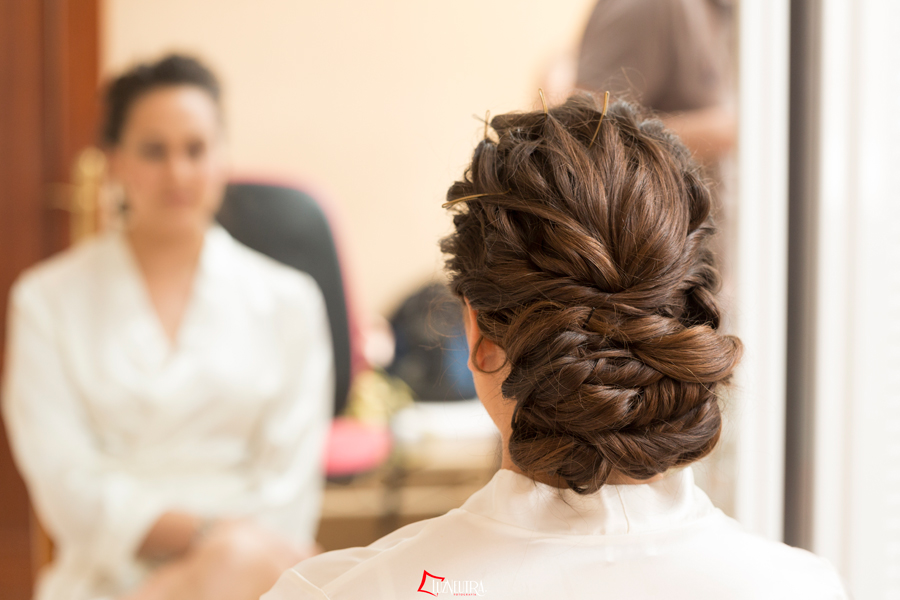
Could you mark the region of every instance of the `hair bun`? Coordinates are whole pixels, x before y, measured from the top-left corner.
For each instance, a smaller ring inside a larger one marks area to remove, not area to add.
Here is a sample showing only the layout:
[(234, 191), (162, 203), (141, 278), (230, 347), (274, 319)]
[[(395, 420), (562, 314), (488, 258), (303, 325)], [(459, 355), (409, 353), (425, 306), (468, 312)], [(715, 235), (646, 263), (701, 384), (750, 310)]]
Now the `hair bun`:
[(639, 480), (696, 460), (710, 452), (721, 434), (718, 387), (727, 382), (742, 353), (739, 339), (720, 333), (720, 315), (715, 296), (719, 280), (707, 242), (712, 232), (710, 197), (686, 148), (657, 121), (643, 118), (638, 109), (621, 101), (611, 106), (593, 145), (589, 143), (598, 126), (600, 106), (593, 97), (581, 94), (548, 112), (500, 115), (491, 122), (500, 139), (481, 141), (465, 177), (450, 188), (447, 200), (461, 199), (454, 220), (455, 232), (442, 242), (452, 289), (477, 309), (480, 332), (506, 350), (510, 373), (502, 384), (503, 395), (516, 401), (509, 448), (513, 462), (526, 473), (557, 475), (582, 494), (597, 491), (614, 471)]

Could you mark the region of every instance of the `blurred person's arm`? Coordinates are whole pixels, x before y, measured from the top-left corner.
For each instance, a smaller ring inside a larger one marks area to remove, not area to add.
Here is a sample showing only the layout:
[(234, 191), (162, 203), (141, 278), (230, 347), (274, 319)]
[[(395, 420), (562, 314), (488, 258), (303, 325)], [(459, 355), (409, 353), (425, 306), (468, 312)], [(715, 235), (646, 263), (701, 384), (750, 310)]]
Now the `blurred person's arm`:
[(40, 290), (40, 280), (16, 284), (11, 295), (3, 402), (4, 418), (15, 457), (41, 521), (55, 541), (114, 572), (122, 562), (131, 560), (145, 536), (164, 510), (137, 478), (114, 464), (113, 458), (101, 451), (93, 421), (68, 374), (60, 346), (49, 294)]
[(210, 531), (201, 536), (180, 559), (167, 562), (152, 572), (147, 579), (120, 600), (244, 600), (257, 599), (274, 585), (282, 573), (308, 557), (308, 553), (298, 552), (294, 546), (282, 537), (248, 520), (217, 520)]
[(324, 483), (324, 449), (332, 418), (334, 393), (334, 362), (330, 329), (324, 299), (320, 290), (312, 278), (304, 274), (304, 279), (295, 291), (296, 295), (286, 302), (286, 311), (278, 318), (287, 350), (284, 360), (288, 373), (288, 382), (280, 394), (267, 408), (251, 442), (252, 459), (248, 466), (248, 487), (244, 514), (295, 543), (299, 547), (312, 547), (319, 516)]
[(729, 21), (703, 0), (598, 0), (586, 26), (578, 58), (577, 87), (599, 93), (609, 90), (611, 94), (637, 101), (658, 112), (665, 124), (677, 134), (700, 162), (712, 164), (729, 152), (736, 143), (736, 114), (727, 106), (728, 65), (723, 38), (729, 28)]
[(190, 513), (179, 511), (167, 511), (156, 520), (144, 537), (138, 550), (138, 556), (145, 559), (164, 559), (183, 554), (193, 547), (209, 525), (208, 521)]
[(697, 160), (705, 164), (712, 164), (730, 152), (735, 146), (737, 139), (737, 121), (734, 112), (726, 108), (717, 106), (708, 108), (661, 116), (665, 125), (678, 135), (684, 143), (692, 152)]
[[(323, 477), (322, 469), (325, 438), (330, 426), (333, 394), (333, 355), (327, 314), (321, 293), (310, 278), (290, 303), (288, 314), (279, 315), (279, 325), (286, 340), (285, 347), (291, 349), (285, 357), (288, 384), (267, 408), (251, 441), (252, 458), (248, 466), (246, 496), (241, 510), (233, 516), (253, 520), (294, 543), (298, 551), (308, 550), (314, 543), (311, 525), (317, 521), (321, 500)], [(186, 512), (168, 511), (157, 520), (142, 542), (139, 555), (145, 558), (163, 558), (180, 555), (195, 548), (201, 549), (208, 539), (238, 527), (248, 533), (257, 526), (241, 518), (222, 520), (213, 523)]]

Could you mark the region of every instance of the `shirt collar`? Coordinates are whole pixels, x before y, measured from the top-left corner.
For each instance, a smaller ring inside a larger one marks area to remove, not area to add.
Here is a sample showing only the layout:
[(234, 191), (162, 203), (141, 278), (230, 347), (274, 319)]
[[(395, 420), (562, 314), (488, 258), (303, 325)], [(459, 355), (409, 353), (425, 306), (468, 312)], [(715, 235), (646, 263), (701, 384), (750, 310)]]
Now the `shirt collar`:
[(497, 472), (487, 486), (478, 491), (462, 506), (463, 510), (514, 526), (545, 533), (579, 535), (619, 535), (661, 531), (689, 523), (716, 511), (706, 494), (695, 485), (692, 471), (689, 467), (672, 473), (654, 483), (631, 485), (606, 485), (594, 494), (580, 495), (569, 489), (560, 489), (534, 481), (526, 476), (504, 469)]
[(156, 316), (134, 255), (123, 229), (114, 229), (107, 233), (102, 243), (111, 245), (114, 251), (106, 253), (111, 261), (110, 278), (111, 292), (124, 308), (125, 317), (132, 330), (125, 338), (133, 340), (148, 367), (159, 368), (166, 364), (176, 349), (186, 347), (201, 347), (207, 342), (205, 332), (216, 323), (227, 322), (227, 318), (218, 313), (232, 292), (230, 288), (222, 289), (222, 285), (239, 285), (234, 281), (235, 261), (235, 248), (239, 245), (222, 226), (214, 221), (206, 230), (189, 301), (179, 328), (177, 341), (174, 346), (166, 337)]
[[(229, 262), (228, 252), (238, 244), (231, 235), (217, 222), (213, 220), (205, 232), (198, 265), (198, 272), (210, 271), (221, 272), (228, 272)], [(124, 228), (113, 228), (105, 234), (104, 243), (116, 246), (116, 254), (120, 264), (125, 263), (128, 269), (136, 271), (137, 267), (133, 253), (126, 238), (126, 232)]]
[(214, 221), (209, 227), (205, 235), (204, 243), (200, 258), (199, 270), (200, 274), (211, 274), (220, 275), (230, 273), (234, 268), (232, 252), (237, 243), (231, 235), (220, 225)]

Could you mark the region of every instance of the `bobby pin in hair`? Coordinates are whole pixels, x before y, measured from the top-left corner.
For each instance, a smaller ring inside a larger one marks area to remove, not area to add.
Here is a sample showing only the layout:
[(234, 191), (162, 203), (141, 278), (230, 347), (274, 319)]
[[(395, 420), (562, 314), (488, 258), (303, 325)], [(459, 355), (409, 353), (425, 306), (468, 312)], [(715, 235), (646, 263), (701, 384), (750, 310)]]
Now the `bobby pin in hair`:
[(543, 112), (548, 115), (548, 106), (542, 89), (540, 87), (538, 90), (542, 104), (543, 108)]
[(498, 193), (490, 192), (475, 194), (458, 198), (445, 202), (442, 206), (442, 208), (448, 208), (458, 203), (481, 197), (495, 195), (501, 195), (506, 193), (510, 190), (506, 190), (508, 191)]
[(484, 122), (485, 120), (484, 135), (484, 139), (488, 139), (488, 136), (490, 124), (490, 110), (486, 111)]
[(610, 94), (608, 90), (605, 93), (602, 113), (596, 129), (588, 148), (592, 147), (599, 133), (602, 122), (607, 112)]
[(591, 310), (589, 314), (583, 323), (583, 328), (587, 328), (594, 313), (596, 309), (597, 308), (591, 308)]

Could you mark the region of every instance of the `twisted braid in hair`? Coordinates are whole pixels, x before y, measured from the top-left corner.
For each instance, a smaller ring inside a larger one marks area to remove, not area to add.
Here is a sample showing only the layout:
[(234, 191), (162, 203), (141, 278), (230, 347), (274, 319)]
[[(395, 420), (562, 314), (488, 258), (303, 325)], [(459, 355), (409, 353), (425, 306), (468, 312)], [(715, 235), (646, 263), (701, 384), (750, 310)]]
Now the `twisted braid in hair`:
[(524, 473), (559, 476), (577, 493), (597, 492), (613, 471), (641, 480), (706, 456), (717, 443), (722, 425), (717, 390), (728, 380), (742, 353), (739, 339), (720, 333), (720, 314), (715, 295), (719, 279), (707, 242), (712, 233), (710, 194), (684, 145), (657, 120), (647, 118), (637, 107), (620, 101), (611, 106), (592, 145), (601, 115), (597, 98), (581, 93), (548, 111), (498, 115), (489, 122), (499, 138), (480, 141), (464, 177), (448, 190), (447, 201), (478, 195), (455, 205), (454, 232), (441, 242), (452, 289), (477, 309), (477, 323), (483, 336), (504, 349), (510, 369), (501, 389), (504, 396), (516, 402), (509, 445), (510, 458)]

